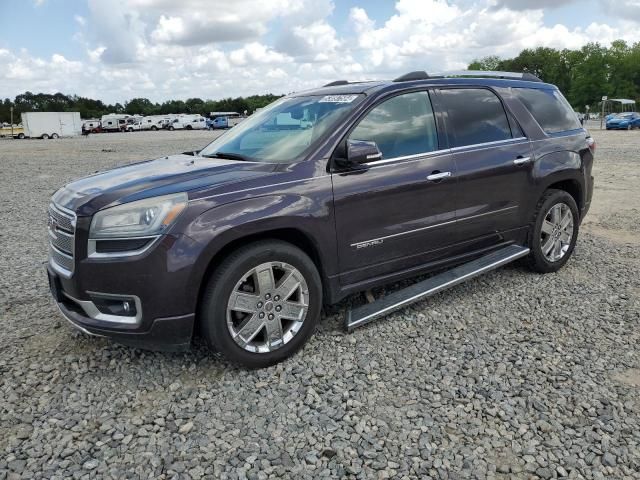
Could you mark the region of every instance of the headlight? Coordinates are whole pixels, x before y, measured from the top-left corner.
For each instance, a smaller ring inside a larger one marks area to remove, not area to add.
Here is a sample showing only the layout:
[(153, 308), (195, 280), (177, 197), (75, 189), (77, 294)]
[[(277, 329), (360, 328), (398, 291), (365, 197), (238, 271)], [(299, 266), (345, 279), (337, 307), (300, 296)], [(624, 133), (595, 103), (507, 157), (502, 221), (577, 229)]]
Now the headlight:
[(171, 195), (156, 197), (132, 202), (102, 210), (96, 213), (92, 220), (89, 235), (91, 239), (151, 236), (160, 234), (167, 230), (187, 205), (187, 193), (180, 193)]

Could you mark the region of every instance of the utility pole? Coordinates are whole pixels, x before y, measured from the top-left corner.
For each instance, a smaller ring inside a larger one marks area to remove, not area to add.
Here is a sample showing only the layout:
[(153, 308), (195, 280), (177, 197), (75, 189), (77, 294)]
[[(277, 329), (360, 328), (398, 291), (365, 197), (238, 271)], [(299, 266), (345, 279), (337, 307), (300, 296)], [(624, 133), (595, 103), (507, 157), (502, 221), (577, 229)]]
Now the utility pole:
[(13, 123), (13, 106), (11, 106), (10, 109), (10, 114), (11, 132), (11, 138), (14, 139)]
[(600, 120), (600, 128), (602, 131), (603, 127), (603, 123), (605, 114), (605, 105), (608, 98), (607, 96), (603, 96), (602, 99), (602, 112)]

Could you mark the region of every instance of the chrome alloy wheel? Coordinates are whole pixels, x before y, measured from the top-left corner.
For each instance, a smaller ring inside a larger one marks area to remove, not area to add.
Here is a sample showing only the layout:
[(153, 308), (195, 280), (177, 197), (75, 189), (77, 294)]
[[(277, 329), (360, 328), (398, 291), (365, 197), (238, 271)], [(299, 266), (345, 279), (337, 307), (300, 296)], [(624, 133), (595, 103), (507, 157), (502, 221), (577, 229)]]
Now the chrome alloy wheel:
[(562, 259), (567, 253), (570, 247), (574, 231), (574, 219), (573, 214), (569, 206), (564, 203), (557, 203), (551, 207), (545, 216), (542, 225), (540, 238), (540, 242), (542, 253), (549, 262), (556, 262)]
[(227, 304), (227, 327), (235, 343), (247, 351), (257, 353), (266, 353), (276, 350), (291, 341), (301, 328), (307, 315), (309, 303), (309, 290), (305, 279), (299, 270), (285, 262), (268, 262), (259, 265), (244, 274), (234, 287)]

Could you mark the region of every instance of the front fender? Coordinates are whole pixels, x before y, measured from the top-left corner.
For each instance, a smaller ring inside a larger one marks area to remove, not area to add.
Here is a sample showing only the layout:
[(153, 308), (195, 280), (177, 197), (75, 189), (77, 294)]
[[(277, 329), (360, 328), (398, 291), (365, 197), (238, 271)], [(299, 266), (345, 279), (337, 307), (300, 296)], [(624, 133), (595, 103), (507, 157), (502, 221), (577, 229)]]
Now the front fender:
[(331, 197), (285, 193), (279, 193), (243, 199), (213, 207), (205, 211), (190, 223), (184, 233), (203, 246), (194, 264), (189, 284), (190, 290), (198, 292), (212, 259), (225, 247), (244, 238), (260, 235), (268, 235), (268, 232), (278, 230), (293, 230), (305, 236), (313, 246), (321, 263), (322, 275), (331, 275), (337, 267), (335, 261), (337, 257), (335, 231)]

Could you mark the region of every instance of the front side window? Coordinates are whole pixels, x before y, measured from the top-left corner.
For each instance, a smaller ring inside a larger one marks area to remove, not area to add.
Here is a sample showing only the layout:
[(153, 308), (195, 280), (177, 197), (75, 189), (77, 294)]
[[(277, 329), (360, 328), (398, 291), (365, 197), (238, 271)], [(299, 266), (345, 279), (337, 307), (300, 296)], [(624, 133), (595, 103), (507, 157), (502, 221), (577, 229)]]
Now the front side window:
[(459, 147), (511, 139), (512, 135), (508, 120), (502, 103), (494, 93), (486, 89), (470, 89), (442, 89), (441, 93), (443, 108), (447, 111), (449, 124), (452, 132), (449, 132), (451, 147)]
[(383, 159), (395, 158), (434, 151), (438, 149), (438, 140), (436, 126), (433, 111), (428, 92), (421, 91), (399, 95), (385, 101), (371, 110), (360, 122), (350, 135), (350, 139), (354, 140), (375, 141), (382, 154)]
[(513, 93), (527, 108), (544, 131), (549, 134), (573, 130), (581, 128), (578, 118), (570, 105), (558, 90), (552, 89), (542, 89), (514, 88)]
[[(360, 94), (342, 94), (338, 95), (315, 95), (283, 98), (255, 113), (203, 149), (199, 154), (209, 157), (229, 158), (270, 163), (289, 163), (299, 158), (322, 138), (324, 134), (331, 131), (365, 96)], [(219, 117), (219, 122), (226, 123), (226, 117)]]

